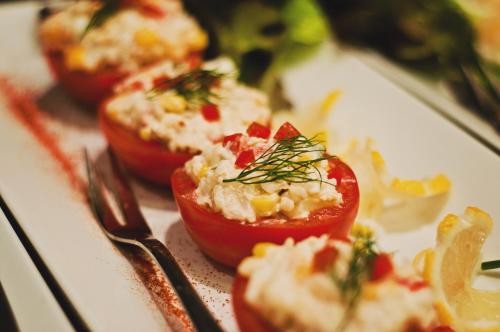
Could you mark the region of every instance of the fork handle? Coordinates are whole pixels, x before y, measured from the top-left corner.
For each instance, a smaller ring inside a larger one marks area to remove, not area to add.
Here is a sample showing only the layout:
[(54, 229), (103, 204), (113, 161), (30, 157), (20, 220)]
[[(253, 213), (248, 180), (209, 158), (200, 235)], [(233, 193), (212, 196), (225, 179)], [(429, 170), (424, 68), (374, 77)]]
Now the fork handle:
[(215, 331), (213, 332), (223, 331), (195, 290), (171, 253), (161, 242), (153, 238), (140, 239), (142, 244), (152, 255), (156, 260), (169, 280), (182, 302), (192, 321), (198, 331)]

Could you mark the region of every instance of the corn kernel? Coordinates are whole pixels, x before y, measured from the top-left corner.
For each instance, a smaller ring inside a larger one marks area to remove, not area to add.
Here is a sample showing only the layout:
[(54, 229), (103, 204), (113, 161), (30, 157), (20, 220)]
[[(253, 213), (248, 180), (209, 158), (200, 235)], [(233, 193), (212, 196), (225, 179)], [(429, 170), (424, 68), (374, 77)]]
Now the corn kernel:
[(134, 40), (139, 46), (144, 47), (150, 47), (159, 42), (159, 38), (157, 34), (152, 30), (148, 28), (142, 28), (137, 30), (134, 34)]
[(147, 127), (144, 127), (139, 130), (139, 134), (140, 138), (147, 141), (151, 139), (151, 135), (152, 133), (151, 128)]
[(341, 90), (336, 89), (338, 90), (334, 90), (327, 95), (323, 101), (321, 105), (321, 111), (322, 115), (326, 115), (331, 109), (341, 95), (342, 94)]
[(200, 178), (200, 179), (206, 175), (209, 169), (210, 168), (206, 165), (203, 165), (200, 169), (198, 173), (198, 178)]
[(395, 178), (392, 183), (391, 186), (393, 190), (403, 193), (418, 196), (425, 196), (426, 193), (424, 185), (422, 181), (414, 180), (402, 180), (398, 178)]
[(170, 92), (168, 92), (159, 96), (159, 102), (161, 106), (166, 112), (177, 113), (181, 113), (185, 111), (187, 107), (187, 103), (184, 97), (178, 95)]
[(433, 250), (425, 251), (424, 262), (423, 277), (425, 281), (426, 281), (430, 284), (432, 284), (433, 280), (433, 274), (435, 257), (435, 253)]
[(258, 216), (269, 216), (274, 212), (279, 201), (279, 196), (276, 194), (271, 194), (267, 195), (261, 195), (254, 197), (251, 201), (252, 206), (254, 210)]
[(255, 244), (252, 250), (252, 255), (258, 257), (264, 257), (267, 251), (270, 247), (272, 247), (276, 246), (276, 244), (268, 242), (262, 242)]
[(75, 46), (68, 48), (65, 53), (65, 57), (64, 58), (66, 67), (70, 70), (80, 70), (85, 69), (85, 63), (86, 55), (85, 50), (83, 47), (79, 46)]
[(195, 35), (192, 41), (191, 40), (191, 45), (194, 50), (201, 50), (205, 48), (208, 43), (208, 37), (206, 33), (200, 30), (198, 30)]

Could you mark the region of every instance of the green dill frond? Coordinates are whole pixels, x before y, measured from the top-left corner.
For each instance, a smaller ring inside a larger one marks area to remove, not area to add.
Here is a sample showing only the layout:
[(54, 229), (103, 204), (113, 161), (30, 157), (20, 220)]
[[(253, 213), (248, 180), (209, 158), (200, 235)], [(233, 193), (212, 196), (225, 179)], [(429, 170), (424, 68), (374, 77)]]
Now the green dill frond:
[[(298, 136), (276, 142), (254, 161), (244, 168), (237, 177), (223, 180), (223, 182), (239, 182), (245, 184), (258, 184), (279, 181), (283, 181), (291, 183), (319, 182), (334, 185), (327, 180), (323, 179), (322, 175), (317, 166), (319, 162), (333, 158), (333, 156), (326, 155), (326, 150), (317, 136), (310, 139), (302, 135)], [(302, 157), (315, 152), (320, 152), (320, 157), (310, 159)]]
[(215, 70), (210, 70), (198, 68), (184, 74), (182, 74), (174, 78), (167, 78), (156, 86), (147, 92), (148, 98), (153, 98), (160, 94), (169, 90), (173, 90), (180, 96), (191, 102), (196, 102), (206, 104), (212, 104), (214, 100), (219, 96), (210, 90), (219, 80), (226, 75)]

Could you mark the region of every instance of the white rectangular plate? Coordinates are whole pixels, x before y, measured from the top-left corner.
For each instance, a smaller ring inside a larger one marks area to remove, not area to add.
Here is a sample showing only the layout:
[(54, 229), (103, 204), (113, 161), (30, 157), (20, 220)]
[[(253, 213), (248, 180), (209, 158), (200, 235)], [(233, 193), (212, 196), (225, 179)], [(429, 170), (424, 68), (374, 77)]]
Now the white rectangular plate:
[[(158, 305), (141, 279), (141, 275), (101, 232), (82, 195), (71, 186), (61, 167), (30, 133), (9, 111), (4, 99), (0, 99), (0, 193), (50, 270), (89, 328), (96, 331), (120, 330), (125, 331), (152, 331), (169, 329), (165, 316), (170, 324), (182, 327), (170, 300)], [(330, 121), (339, 139), (372, 137), (387, 160), (391, 173), (403, 177), (423, 177), (445, 172), (453, 182), (452, 194), (444, 211), (461, 213), (467, 205), (476, 205), (490, 213), (494, 219), (500, 220), (500, 158), (429, 108), (353, 58), (335, 54), (327, 46), (315, 59), (288, 72), (284, 81), (288, 95), (299, 106), (318, 101), (332, 88), (341, 88), (344, 93)], [(77, 107), (51, 79), (36, 43), (35, 28), (37, 6), (33, 4), (0, 6), (0, 39), (5, 46), (0, 56), (0, 74), (11, 78), (18, 86), (35, 90), (46, 118), (43, 122), (51, 131), (56, 133), (65, 152), (74, 157), (74, 162), (83, 178), (82, 147), (87, 146), (97, 159), (106, 145), (98, 130), (94, 114)], [(201, 254), (184, 229), (171, 194), (136, 182), (134, 186), (144, 212), (156, 236), (170, 248), (209, 306), (228, 331), (237, 330), (230, 304), (231, 272), (209, 261)], [(391, 234), (383, 243), (389, 248), (398, 250), (398, 256), (411, 257), (421, 249), (433, 244), (435, 224), (407, 233)], [(500, 227), (496, 226), (485, 248), (485, 258), (500, 252)], [(169, 288), (154, 283), (155, 291), (164, 292)], [(163, 293), (163, 300), (168, 300), (169, 294)]]

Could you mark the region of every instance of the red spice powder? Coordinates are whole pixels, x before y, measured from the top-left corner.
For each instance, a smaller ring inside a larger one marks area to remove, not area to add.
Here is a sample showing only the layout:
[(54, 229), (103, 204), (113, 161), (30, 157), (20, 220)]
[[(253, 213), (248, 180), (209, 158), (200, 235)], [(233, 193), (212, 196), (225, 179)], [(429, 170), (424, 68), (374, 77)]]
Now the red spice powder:
[[(86, 195), (86, 182), (78, 175), (76, 162), (65, 153), (61, 147), (59, 138), (48, 128), (47, 117), (44, 111), (40, 109), (36, 102), (37, 95), (32, 91), (14, 86), (7, 78), (0, 76), (0, 93), (4, 96), (8, 111), (25, 127), (50, 154), (64, 172), (73, 188), (81, 194)], [(157, 266), (142, 253), (131, 251), (119, 250), (128, 258), (142, 282), (146, 285), (153, 300), (160, 310), (168, 324), (176, 331), (195, 331), (185, 311), (180, 306), (176, 293), (166, 282)]]
[(37, 140), (50, 154), (60, 166), (74, 188), (80, 193), (84, 193), (86, 187), (85, 183), (78, 175), (77, 168), (73, 160), (63, 152), (60, 146), (58, 137), (47, 128), (46, 117), (44, 113), (35, 102), (36, 96), (32, 91), (17, 88), (5, 78), (0, 77), (0, 92), (5, 98), (9, 110), (19, 122), (25, 126)]

